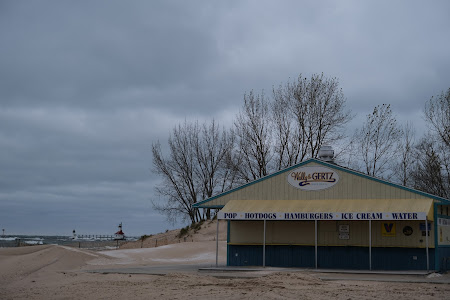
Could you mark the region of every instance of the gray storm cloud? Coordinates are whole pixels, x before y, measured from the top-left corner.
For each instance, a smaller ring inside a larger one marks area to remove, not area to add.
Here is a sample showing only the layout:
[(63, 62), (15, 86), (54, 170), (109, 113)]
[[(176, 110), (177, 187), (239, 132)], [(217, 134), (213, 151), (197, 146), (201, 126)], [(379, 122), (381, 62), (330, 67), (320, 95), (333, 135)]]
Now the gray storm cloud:
[(401, 122), (412, 119), (420, 129), (426, 127), (420, 116), (425, 101), (449, 87), (450, 65), (448, 32), (450, 4), (446, 1), (427, 3), (416, 1), (381, 2), (341, 1), (308, 2), (304, 1), (229, 1), (225, 3), (205, 1), (80, 1), (72, 2), (50, 1), (1, 1), (0, 6), (0, 226), (11, 233), (70, 234), (75, 227), (79, 233), (112, 233), (122, 221), (128, 234), (138, 235), (159, 232), (172, 227), (164, 218), (153, 211), (150, 200), (154, 199), (153, 186), (159, 181), (152, 171), (151, 144), (159, 140), (164, 144), (173, 126), (185, 120), (208, 120), (213, 117), (225, 126), (231, 126), (233, 118), (241, 106), (244, 93), (253, 89), (270, 94), (273, 87), (303, 74), (322, 73), (339, 79), (349, 106), (357, 116), (348, 131), (352, 131), (376, 104), (389, 103)]

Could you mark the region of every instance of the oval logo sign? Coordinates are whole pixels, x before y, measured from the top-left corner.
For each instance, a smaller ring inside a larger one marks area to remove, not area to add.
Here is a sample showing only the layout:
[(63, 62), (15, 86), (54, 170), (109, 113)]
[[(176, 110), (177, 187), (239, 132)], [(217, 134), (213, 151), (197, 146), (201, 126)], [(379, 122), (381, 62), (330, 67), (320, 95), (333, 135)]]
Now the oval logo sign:
[(339, 181), (339, 177), (337, 172), (331, 169), (318, 166), (313, 167), (302, 167), (289, 172), (288, 177), (288, 182), (293, 186), (300, 189), (305, 190), (320, 190), (328, 188), (333, 186)]

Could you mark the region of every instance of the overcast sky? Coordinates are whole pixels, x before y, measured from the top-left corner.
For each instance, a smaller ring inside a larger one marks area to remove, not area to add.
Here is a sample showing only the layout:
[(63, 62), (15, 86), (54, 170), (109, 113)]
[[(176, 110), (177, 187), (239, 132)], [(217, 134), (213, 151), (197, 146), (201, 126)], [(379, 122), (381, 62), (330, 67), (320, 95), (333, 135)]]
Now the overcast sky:
[(74, 228), (80, 234), (113, 234), (121, 221), (126, 234), (135, 236), (159, 232), (186, 224), (171, 225), (152, 209), (151, 200), (155, 198), (154, 187), (160, 180), (152, 174), (151, 144), (159, 140), (165, 144), (173, 125), (185, 121), (217, 119), (223, 126), (229, 126), (241, 106), (244, 92), (252, 90), (270, 92), (271, 88), (303, 74), (323, 73), (328, 77), (337, 77), (347, 100), (347, 105), (357, 116), (351, 126), (356, 127), (377, 104), (390, 103), (399, 121), (412, 120), (419, 131), (425, 127), (421, 114), (425, 101), (450, 87), (450, 1), (139, 1), (25, 1), (1, 0), (0, 8), (0, 230), (4, 228), (7, 234), (53, 234), (70, 235)]

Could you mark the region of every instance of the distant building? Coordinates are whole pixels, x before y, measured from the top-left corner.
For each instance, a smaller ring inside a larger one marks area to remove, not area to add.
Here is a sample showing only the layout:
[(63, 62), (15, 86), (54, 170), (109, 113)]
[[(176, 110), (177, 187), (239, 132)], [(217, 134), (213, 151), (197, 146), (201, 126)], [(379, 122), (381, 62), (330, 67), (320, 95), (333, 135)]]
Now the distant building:
[(123, 231), (122, 230), (122, 223), (120, 223), (118, 227), (119, 229), (115, 234), (114, 240), (125, 240), (125, 235)]

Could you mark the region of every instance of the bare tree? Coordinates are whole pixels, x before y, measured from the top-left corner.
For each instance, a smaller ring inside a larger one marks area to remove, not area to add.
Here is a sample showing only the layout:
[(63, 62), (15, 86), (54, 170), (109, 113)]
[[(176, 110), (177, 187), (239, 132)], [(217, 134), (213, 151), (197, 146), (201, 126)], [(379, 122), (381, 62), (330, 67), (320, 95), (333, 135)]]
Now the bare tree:
[(424, 112), (425, 118), (428, 122), (431, 128), (449, 148), (450, 146), (450, 87), (445, 93), (443, 92), (439, 95), (435, 97), (433, 96), (430, 100), (426, 102)]
[(425, 103), (424, 114), (425, 119), (428, 123), (430, 130), (427, 136), (423, 138), (416, 147), (415, 156), (416, 159), (412, 175), (414, 182), (414, 187), (423, 191), (446, 198), (450, 198), (450, 104), (450, 88), (444, 93), (443, 91), (439, 96), (434, 96)]
[(290, 92), (291, 88), (289, 82), (285, 87), (281, 86), (277, 89), (273, 89), (273, 101), (271, 106), (272, 114), (272, 118), (274, 129), (274, 154), (276, 158), (276, 169), (280, 170), (295, 164), (299, 155), (300, 146), (307, 144), (296, 138), (295, 128), (293, 122), (293, 118), (294, 116), (290, 107), (292, 93)]
[(323, 74), (319, 75), (312, 75), (310, 82), (306, 87), (306, 94), (302, 98), (306, 101), (309, 106), (306, 125), (310, 147), (309, 149), (311, 157), (317, 157), (319, 150), (324, 142), (332, 143), (343, 138), (342, 127), (352, 119), (350, 111), (345, 111), (345, 98), (341, 88), (339, 88), (339, 81), (335, 78), (325, 78)]
[(399, 159), (397, 163), (394, 167), (394, 175), (399, 182), (404, 186), (413, 186), (413, 181), (411, 175), (414, 165), (414, 148), (415, 140), (414, 142), (415, 132), (412, 123), (408, 122), (404, 127), (402, 131), (403, 133), (399, 141), (399, 148), (398, 146), (399, 154)]
[(177, 216), (181, 215), (184, 219), (188, 218), (193, 223), (200, 220), (200, 215), (198, 211), (191, 206), (197, 202), (200, 190), (198, 184), (195, 174), (195, 149), (192, 143), (193, 137), (198, 129), (197, 125), (188, 124), (186, 121), (183, 125), (179, 125), (173, 129), (173, 136), (169, 137), (168, 141), (170, 154), (169, 158), (164, 158), (161, 151), (161, 147), (159, 142), (152, 145), (153, 163), (154, 171), (163, 178), (163, 182), (155, 188), (157, 193), (165, 199), (163, 203), (153, 201), (153, 205), (156, 210), (166, 215), (169, 221), (175, 222)]
[[(234, 142), (234, 136), (227, 134), (226, 130), (219, 131), (219, 127), (213, 119), (210, 124), (203, 124), (200, 131), (195, 131), (193, 138), (193, 145), (195, 149), (196, 165), (195, 172), (201, 186), (202, 195), (202, 199), (206, 199), (212, 197), (214, 193), (223, 192), (225, 188), (232, 186), (233, 177), (230, 176), (230, 172), (227, 168), (226, 161), (233, 146)], [(210, 210), (208, 209), (205, 216), (206, 219), (211, 219)]]
[(354, 137), (354, 141), (358, 146), (359, 154), (364, 164), (365, 173), (372, 176), (385, 177), (388, 169), (389, 163), (393, 161), (396, 157), (397, 153), (396, 149), (402, 132), (398, 126), (396, 120), (392, 114), (390, 106), (391, 105), (383, 104), (375, 107), (372, 113), (368, 115), (366, 120), (361, 129), (356, 131)]
[(156, 210), (166, 215), (169, 220), (173, 222), (179, 216), (185, 219), (189, 219), (192, 223), (211, 217), (210, 210), (204, 210), (202, 214), (198, 209), (193, 208), (193, 204), (210, 197), (226, 188), (231, 188), (234, 182), (233, 174), (228, 170), (227, 161), (235, 140), (224, 130), (220, 131), (216, 122), (212, 119), (211, 123), (199, 125), (198, 122), (190, 123), (186, 122), (175, 127), (168, 141), (170, 155), (165, 159), (162, 153), (160, 143), (152, 144), (153, 162), (154, 170), (163, 180), (161, 184), (156, 187), (156, 193), (163, 197), (163, 202), (153, 201), (153, 205)]
[(237, 171), (238, 175), (242, 181), (247, 182), (260, 178), (269, 174), (269, 164), (272, 158), (272, 134), (271, 127), (269, 123), (270, 119), (270, 112), (268, 104), (264, 94), (256, 95), (252, 91), (244, 96), (244, 102), (243, 109), (240, 111), (234, 124), (237, 141), (237, 148), (230, 162), (232, 164), (230, 168)]
[(414, 181), (414, 188), (418, 189), (431, 194), (446, 198), (450, 198), (450, 180), (449, 159), (448, 152), (444, 150), (442, 141), (441, 143), (434, 140), (432, 136), (427, 136), (420, 141), (416, 148), (415, 162), (413, 171), (411, 174)]
[[(234, 128), (228, 131), (221, 130), (213, 120), (210, 124), (187, 123), (176, 126), (168, 140), (169, 156), (164, 158), (159, 142), (152, 145), (154, 171), (164, 180), (156, 188), (156, 192), (164, 198), (163, 202), (153, 202), (154, 207), (173, 221), (180, 215), (194, 222), (210, 217), (209, 211), (201, 213), (193, 208), (193, 204), (231, 188), (236, 184), (240, 184), (261, 178), (276, 169), (281, 169), (297, 163), (308, 157), (316, 157), (322, 143), (335, 141), (343, 137), (340, 130), (351, 118), (350, 112), (345, 110), (345, 100), (336, 78), (328, 79), (321, 75), (312, 75), (309, 80), (300, 76), (296, 82), (274, 90), (274, 102), (270, 104), (263, 93), (257, 95), (252, 91), (244, 96), (244, 104), (234, 123)], [(274, 154), (277, 159), (273, 160)]]
[(302, 103), (298, 103), (294, 98), (297, 92), (297, 84), (288, 82), (285, 86), (280, 85), (277, 89), (273, 89), (272, 116), (274, 131), (274, 154), (276, 158), (276, 169), (280, 170), (302, 161), (307, 154), (309, 143), (307, 139), (307, 133), (304, 128), (306, 113), (306, 109), (300, 107)]
[(444, 143), (441, 141), (438, 145), (437, 149), (438, 149), (439, 156), (441, 161), (441, 171), (444, 188), (444, 190), (442, 194), (442, 197), (449, 199), (450, 199), (450, 157), (449, 146)]
[(335, 78), (327, 78), (322, 74), (315, 74), (309, 79), (300, 75), (295, 83), (288, 82), (285, 86), (281, 86), (273, 91), (274, 99), (272, 110), (276, 130), (275, 151), (278, 163), (277, 168), (281, 169), (300, 162), (309, 157), (317, 157), (319, 149), (326, 143), (333, 144), (344, 137), (343, 128), (352, 118), (351, 112), (345, 108), (345, 98), (341, 88), (339, 88), (339, 81)]

